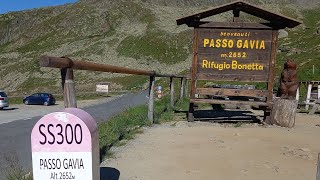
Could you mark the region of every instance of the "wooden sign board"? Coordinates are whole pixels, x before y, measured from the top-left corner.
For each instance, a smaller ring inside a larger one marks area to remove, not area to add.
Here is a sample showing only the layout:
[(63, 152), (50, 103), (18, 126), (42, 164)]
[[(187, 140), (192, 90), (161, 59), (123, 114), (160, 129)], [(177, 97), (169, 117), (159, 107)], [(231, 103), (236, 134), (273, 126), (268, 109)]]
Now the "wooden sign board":
[(268, 82), (269, 78), (272, 49), (272, 30), (246, 29), (201, 28), (196, 28), (195, 30), (197, 39), (196, 46), (196, 68), (196, 79), (199, 80), (233, 81), (252, 82)]

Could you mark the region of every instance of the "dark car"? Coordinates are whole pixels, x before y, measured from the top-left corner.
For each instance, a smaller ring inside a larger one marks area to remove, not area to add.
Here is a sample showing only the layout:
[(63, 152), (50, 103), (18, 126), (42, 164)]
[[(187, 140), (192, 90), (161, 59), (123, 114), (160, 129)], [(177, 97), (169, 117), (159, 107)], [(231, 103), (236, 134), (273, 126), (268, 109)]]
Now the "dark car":
[(36, 93), (34, 94), (33, 94), (29, 96), (24, 97), (23, 102), (24, 104), (29, 105), (35, 105), (35, 104), (48, 106), (50, 105), (54, 105), (56, 101), (52, 94), (48, 93)]

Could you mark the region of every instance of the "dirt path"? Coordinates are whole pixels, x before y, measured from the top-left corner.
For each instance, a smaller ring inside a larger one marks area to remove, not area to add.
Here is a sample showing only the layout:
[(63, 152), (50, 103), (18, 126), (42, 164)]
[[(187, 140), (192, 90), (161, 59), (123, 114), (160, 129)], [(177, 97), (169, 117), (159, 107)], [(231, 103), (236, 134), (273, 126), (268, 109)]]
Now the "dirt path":
[(319, 139), (320, 135), (320, 117), (303, 114), (298, 114), (295, 129), (289, 129), (272, 126), (268, 127), (260, 126), (256, 124), (246, 124), (236, 128), (234, 124), (220, 124), (204, 122), (198, 122), (190, 123), (183, 121), (159, 125), (151, 128), (147, 128), (143, 134), (138, 135), (136, 139), (131, 141), (125, 146), (113, 148), (116, 157), (109, 159), (102, 163), (102, 166), (116, 168), (120, 173), (120, 180), (132, 180), (136, 179), (143, 180), (156, 180), (171, 179), (178, 180), (197, 179), (206, 180), (219, 179), (271, 180), (282, 180), (286, 179), (295, 180), (315, 180), (316, 170), (317, 155), (320, 150), (320, 143)]

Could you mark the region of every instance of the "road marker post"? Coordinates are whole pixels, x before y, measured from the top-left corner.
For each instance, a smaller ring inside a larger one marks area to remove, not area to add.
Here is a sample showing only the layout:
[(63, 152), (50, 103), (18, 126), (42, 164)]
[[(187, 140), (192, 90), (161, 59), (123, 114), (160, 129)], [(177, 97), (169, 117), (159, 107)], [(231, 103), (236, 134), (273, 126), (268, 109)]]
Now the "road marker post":
[(32, 162), (33, 172), (33, 179), (36, 180), (63, 179), (86, 180), (100, 180), (99, 145), (98, 130), (96, 121), (86, 112), (80, 109), (74, 108), (67, 108), (63, 110), (64, 111), (51, 113), (41, 118), (34, 126), (31, 135)]

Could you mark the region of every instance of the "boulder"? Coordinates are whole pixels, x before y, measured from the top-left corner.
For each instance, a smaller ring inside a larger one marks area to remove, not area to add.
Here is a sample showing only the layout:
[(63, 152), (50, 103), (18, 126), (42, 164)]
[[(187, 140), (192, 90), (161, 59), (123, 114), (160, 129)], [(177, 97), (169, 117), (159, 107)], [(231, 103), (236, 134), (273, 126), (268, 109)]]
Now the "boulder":
[(288, 32), (285, 30), (282, 29), (278, 31), (278, 37), (279, 39), (288, 37)]

